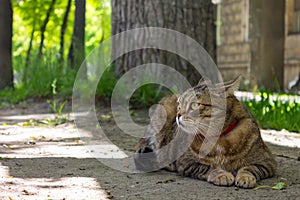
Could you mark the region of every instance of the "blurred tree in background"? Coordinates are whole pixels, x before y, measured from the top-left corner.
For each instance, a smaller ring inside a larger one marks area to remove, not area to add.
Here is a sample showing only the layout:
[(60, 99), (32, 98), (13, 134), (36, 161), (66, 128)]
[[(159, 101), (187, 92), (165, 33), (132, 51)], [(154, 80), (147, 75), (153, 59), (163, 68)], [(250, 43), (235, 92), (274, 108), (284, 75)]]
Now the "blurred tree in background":
[(68, 57), (70, 62), (70, 67), (78, 69), (80, 65), (83, 61), (85, 57), (85, 19), (86, 5), (86, 1), (84, 0), (75, 0), (75, 18), (73, 35)]
[(3, 0), (1, 1), (0, 12), (0, 25), (1, 29), (0, 34), (0, 89), (2, 89), (8, 87), (13, 87), (13, 80), (12, 59), (12, 32), (13, 14), (11, 2), (10, 0)]
[[(7, 86), (12, 87), (14, 81), (15, 87), (23, 98), (30, 96), (52, 96), (54, 86), (58, 91), (66, 92), (62, 95), (70, 95), (77, 70), (86, 56), (105, 39), (109, 38), (111, 34), (111, 25), (110, 21), (111, 7), (109, 0), (90, 0), (87, 2), (83, 0), (6, 0), (0, 2), (0, 22), (1, 30), (5, 30), (0, 32), (0, 54), (1, 58), (0, 73), (1, 79), (0, 90)], [(12, 74), (16, 75), (13, 80)], [(12, 10), (15, 12), (12, 17)], [(12, 57), (8, 55), (12, 53)]]

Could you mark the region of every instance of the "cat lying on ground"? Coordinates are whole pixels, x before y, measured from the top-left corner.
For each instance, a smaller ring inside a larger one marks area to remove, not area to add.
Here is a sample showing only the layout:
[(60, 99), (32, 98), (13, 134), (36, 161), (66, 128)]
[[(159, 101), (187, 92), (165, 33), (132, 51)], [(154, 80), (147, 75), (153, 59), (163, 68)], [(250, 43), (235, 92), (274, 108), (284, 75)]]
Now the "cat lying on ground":
[[(164, 98), (158, 103), (165, 108), (165, 113), (157, 109), (151, 118), (151, 122), (146, 133), (146, 138), (141, 139), (137, 147), (139, 155), (150, 152), (155, 153), (162, 148), (170, 143), (175, 136), (179, 134), (193, 136), (188, 149), (181, 153), (181, 156), (169, 165), (162, 167), (168, 170), (175, 171), (181, 175), (207, 181), (219, 186), (229, 186), (234, 185), (243, 188), (253, 188), (259, 180), (274, 176), (276, 168), (276, 163), (270, 151), (263, 141), (260, 134), (260, 130), (255, 120), (251, 114), (244, 106), (234, 95), (234, 91), (238, 90), (239, 82), (239, 77), (234, 80), (223, 84), (212, 84), (210, 81), (203, 79), (194, 87), (189, 89), (185, 92), (177, 97), (174, 95)], [(223, 117), (225, 121), (217, 137), (207, 134), (212, 121), (217, 122)], [(135, 160), (137, 168), (141, 170), (147, 165), (151, 165), (151, 161), (140, 160), (138, 155)], [(211, 147), (209, 152), (203, 152), (201, 148), (206, 141), (210, 142), (211, 138), (215, 138), (215, 144)], [(168, 151), (168, 156), (179, 152), (178, 145), (172, 145)], [(157, 125), (162, 119), (164, 113), (167, 115), (166, 120), (162, 128), (159, 129)], [(222, 97), (226, 105), (217, 102), (222, 102)], [(217, 115), (223, 111), (224, 115)], [(165, 159), (157, 156), (156, 159)]]

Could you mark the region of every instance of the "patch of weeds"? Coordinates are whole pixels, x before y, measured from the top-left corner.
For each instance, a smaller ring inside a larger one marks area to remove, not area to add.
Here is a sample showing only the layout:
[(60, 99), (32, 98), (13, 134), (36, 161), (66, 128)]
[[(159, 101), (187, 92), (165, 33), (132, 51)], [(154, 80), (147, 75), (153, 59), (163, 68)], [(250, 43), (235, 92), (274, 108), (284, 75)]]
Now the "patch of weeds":
[(287, 95), (275, 95), (270, 92), (261, 91), (259, 94), (261, 99), (258, 101), (256, 100), (244, 101), (245, 106), (250, 110), (254, 117), (262, 128), (267, 129), (273, 129), (280, 130), (285, 129), (292, 132), (300, 132), (300, 127), (299, 120), (297, 116), (300, 116), (300, 107), (296, 100), (292, 101), (286, 100), (282, 100), (279, 98)]
[(0, 90), (0, 108), (3, 108), (8, 107), (12, 105), (14, 105), (26, 99), (30, 96), (29, 94), (24, 88), (20, 87), (17, 87), (13, 89), (6, 88), (8, 89)]
[(60, 103), (59, 99), (58, 101), (57, 98), (57, 81), (55, 78), (51, 85), (52, 89), (52, 92), (53, 100), (48, 100), (47, 102), (51, 110), (54, 114), (56, 114), (55, 118), (51, 119), (45, 119), (41, 121), (38, 121), (38, 124), (43, 124), (53, 126), (54, 124), (54, 126), (66, 123), (69, 121), (69, 115), (66, 116), (68, 117), (63, 116), (63, 109), (64, 109), (67, 102), (66, 100)]
[(60, 62), (54, 54), (49, 51), (40, 58), (35, 55), (31, 56), (29, 65), (25, 65), (23, 59), (18, 58), (14, 58), (15, 80), (15, 89), (5, 89), (0, 91), (0, 107), (8, 107), (16, 104), (29, 98), (41, 98), (45, 97), (48, 98), (54, 96), (53, 89), (55, 89), (57, 97), (62, 97), (65, 99), (71, 97), (72, 93), (73, 86), (77, 71), (73, 69), (66, 63)]
[(67, 102), (66, 100), (61, 103), (58, 102), (60, 101), (58, 101), (54, 99), (55, 100), (50, 101), (52, 100), (48, 100), (47, 102), (52, 112), (58, 115), (58, 116), (62, 116), (63, 112), (63, 110)]
[(53, 118), (46, 118), (41, 120), (33, 119), (32, 119), (28, 121), (19, 123), (18, 124), (22, 126), (55, 126), (59, 125), (64, 124), (70, 121), (69, 118), (70, 117), (64, 117), (60, 116), (60, 117), (57, 116)]

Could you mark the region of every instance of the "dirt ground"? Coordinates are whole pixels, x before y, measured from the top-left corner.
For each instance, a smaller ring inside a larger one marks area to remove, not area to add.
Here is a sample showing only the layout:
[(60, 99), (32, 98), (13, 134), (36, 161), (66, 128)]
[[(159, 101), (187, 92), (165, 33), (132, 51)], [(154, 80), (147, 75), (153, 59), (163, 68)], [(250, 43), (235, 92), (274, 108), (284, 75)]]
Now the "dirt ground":
[[(31, 101), (14, 107), (0, 110), (0, 199), (12, 200), (35, 199), (59, 199), (63, 200), (86, 199), (186, 199), (300, 199), (300, 135), (285, 132), (269, 131), (263, 131), (263, 137), (276, 156), (278, 163), (278, 170), (275, 177), (261, 181), (258, 185), (274, 185), (279, 182), (284, 182), (289, 186), (284, 190), (259, 189), (255, 191), (251, 189), (241, 189), (234, 187), (218, 187), (205, 182), (179, 176), (174, 173), (162, 171), (138, 174), (125, 173), (109, 168), (93, 157), (85, 147), (84, 143), (78, 135), (78, 131), (72, 122), (56, 126), (22, 126), (21, 122), (25, 122), (31, 119), (44, 119), (55, 115), (49, 114), (48, 103)], [(105, 114), (108, 110), (103, 108), (104, 117), (100, 121), (101, 126), (105, 129), (112, 142), (122, 149), (132, 150), (137, 139), (123, 134)], [(136, 111), (135, 119), (147, 122), (147, 113), (143, 111)]]

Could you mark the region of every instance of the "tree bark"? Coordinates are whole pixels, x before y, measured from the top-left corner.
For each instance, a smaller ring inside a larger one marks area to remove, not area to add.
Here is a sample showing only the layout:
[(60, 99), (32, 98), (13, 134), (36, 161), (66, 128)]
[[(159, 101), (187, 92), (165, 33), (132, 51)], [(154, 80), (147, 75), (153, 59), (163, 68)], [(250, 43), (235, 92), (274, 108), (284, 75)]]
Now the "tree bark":
[(68, 0), (68, 5), (67, 3), (66, 11), (64, 15), (63, 22), (61, 27), (60, 44), (60, 48), (59, 53), (60, 51), (60, 58), (62, 62), (64, 59), (64, 37), (67, 25), (69, 15), (71, 6), (72, 0)]
[(49, 21), (51, 13), (54, 7), (56, 0), (52, 0), (51, 4), (50, 5), (48, 10), (47, 11), (46, 17), (43, 24), (41, 28), (41, 37), (39, 49), (39, 58), (42, 54), (44, 43), (45, 33), (47, 25)]
[[(151, 1), (137, 0), (112, 0), (112, 35), (135, 28), (150, 27), (160, 27), (175, 30), (187, 35), (197, 41), (211, 56), (214, 61), (216, 57), (215, 24), (215, 7), (210, 1), (204, 0), (155, 0)], [(176, 55), (155, 49), (142, 49), (126, 54), (114, 62), (115, 71), (117, 75), (121, 75), (130, 69), (141, 64), (150, 63), (161, 63), (173, 67), (178, 71), (182, 73), (192, 85), (197, 83), (201, 76), (188, 62)]]
[(79, 68), (83, 61), (85, 57), (85, 18), (86, 0), (75, 0), (75, 7), (76, 5), (75, 12), (75, 16), (74, 29), (72, 38), (72, 42), (70, 48), (68, 57), (72, 68), (79, 69)]
[(13, 12), (11, 2), (10, 0), (2, 0), (0, 8), (0, 25), (1, 29), (0, 34), (0, 89), (3, 89), (7, 87), (13, 87), (13, 79), (12, 58), (12, 30), (13, 16)]
[(23, 84), (27, 84), (28, 68), (28, 67), (30, 63), (30, 59), (32, 47), (33, 42), (34, 38), (35, 30), (35, 23), (34, 21), (33, 27), (30, 38), (29, 45), (28, 49), (26, 53), (26, 59), (24, 68), (23, 73), (22, 80)]

